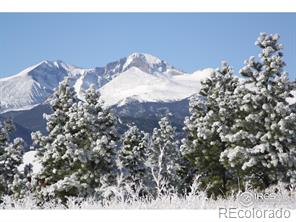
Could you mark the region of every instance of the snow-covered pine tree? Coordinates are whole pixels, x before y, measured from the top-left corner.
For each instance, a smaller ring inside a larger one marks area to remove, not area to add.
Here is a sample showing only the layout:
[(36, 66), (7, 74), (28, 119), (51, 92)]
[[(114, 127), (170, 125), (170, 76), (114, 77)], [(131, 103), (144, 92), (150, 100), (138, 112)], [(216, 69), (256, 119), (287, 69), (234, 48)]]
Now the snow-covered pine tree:
[(128, 129), (124, 134), (122, 140), (122, 146), (119, 152), (119, 158), (121, 170), (124, 176), (124, 180), (123, 183), (129, 186), (135, 191), (142, 188), (142, 191), (147, 191), (147, 186), (148, 188), (150, 182), (148, 177), (149, 173), (147, 166), (145, 164), (147, 160), (147, 154), (148, 146), (149, 134), (139, 130), (137, 126), (131, 124)]
[(21, 199), (26, 197), (27, 196), (32, 194), (33, 192), (32, 185), (33, 169), (33, 165), (31, 164), (27, 164), (24, 166), (24, 170), (14, 175), (14, 179), (11, 187), (12, 193), (13, 198), (17, 199)]
[(234, 114), (235, 121), (229, 132), (224, 136), (223, 140), (229, 144), (227, 148), (221, 155), (221, 160), (227, 169), (236, 177), (246, 185), (250, 185), (254, 188), (265, 188), (278, 182), (296, 183), (296, 131), (296, 114), (287, 101), (291, 96), (291, 91), (295, 89), (295, 85), (288, 78), (288, 74), (282, 70), (285, 65), (283, 60), (282, 45), (278, 42), (279, 38), (279, 34), (269, 35), (262, 32), (257, 40), (256, 45), (263, 51), (259, 54), (260, 60), (258, 61), (253, 57), (245, 61), (245, 66), (239, 71), (245, 78), (244, 82), (237, 88), (236, 93), (238, 106)]
[(117, 173), (116, 158), (116, 154), (117, 150), (116, 143), (118, 139), (116, 128), (116, 119), (110, 109), (103, 107), (103, 103), (100, 99), (100, 93), (92, 86), (85, 92), (85, 102), (79, 102), (72, 107), (68, 113), (69, 117), (69, 121), (65, 125), (65, 132), (68, 137), (71, 137), (71, 142), (69, 145), (72, 147), (71, 152), (67, 152), (68, 158), (72, 159), (71, 171), (75, 177), (76, 183), (80, 184), (79, 195), (83, 197), (94, 197), (101, 198), (101, 195), (105, 188), (114, 185)]
[[(44, 135), (40, 132), (32, 133), (33, 145), (38, 152), (39, 159), (42, 165), (42, 169), (36, 177), (36, 193), (39, 198), (46, 200), (57, 197), (62, 199), (67, 195), (76, 194), (77, 190), (75, 186), (76, 179), (74, 175), (69, 175), (72, 163), (72, 159), (67, 157), (67, 153), (73, 150), (71, 146), (71, 135), (65, 134), (65, 126), (69, 119), (68, 113), (73, 104), (77, 102), (77, 98), (73, 87), (69, 86), (69, 79), (65, 77), (65, 80), (61, 82), (51, 98), (50, 103), (53, 113), (49, 115), (45, 115), (45, 119), (47, 120), (47, 127), (48, 135)], [(70, 189), (68, 185), (72, 186)]]
[(9, 140), (10, 133), (14, 130), (14, 126), (11, 120), (4, 121), (4, 123), (0, 122), (0, 199), (2, 195), (11, 195), (14, 193), (13, 186), (15, 176), (20, 176), (21, 173), (18, 171), (18, 167), (22, 162), (22, 158), (24, 147), (24, 142), (21, 138), (17, 138), (11, 143)]
[(69, 86), (67, 79), (60, 84), (53, 97), (51, 103), (54, 113), (47, 116), (47, 128), (50, 135), (44, 136), (39, 133), (33, 135), (35, 147), (37, 145), (40, 150), (38, 151), (43, 168), (37, 176), (38, 183), (37, 188), (37, 193), (41, 199), (45, 200), (53, 198), (65, 202), (68, 197), (76, 196), (83, 197), (99, 197), (103, 189), (113, 184), (116, 176), (116, 161), (115, 163), (117, 134), (115, 128), (116, 120), (112, 113), (109, 109), (105, 109), (100, 101), (100, 93), (92, 87), (85, 93), (85, 102), (78, 101), (73, 88)]
[(195, 175), (191, 179), (198, 177), (199, 185), (201, 190), (206, 190), (209, 196), (214, 196), (223, 195), (228, 191), (227, 183), (229, 183), (226, 170), (219, 161), (220, 157), (220, 153), (226, 149), (226, 144), (221, 140), (221, 135), (228, 131), (229, 127), (233, 124), (234, 119), (233, 114), (233, 110), (235, 107), (234, 100), (232, 99), (234, 91), (238, 83), (238, 78), (234, 76), (231, 68), (226, 62), (222, 62), (221, 67), (214, 72), (212, 74), (209, 78), (202, 82), (202, 86), (199, 94), (191, 98), (190, 103), (190, 116), (185, 119), (185, 125), (184, 129), (187, 137), (182, 140), (181, 151), (183, 156), (192, 164), (188, 166), (195, 169)]
[(172, 125), (169, 116), (172, 114), (168, 114), (158, 122), (160, 128), (154, 128), (151, 140), (148, 151), (148, 159), (147, 164), (150, 170), (154, 183), (153, 185), (157, 195), (163, 194), (165, 192), (175, 192), (179, 187), (179, 183), (180, 181), (177, 173), (179, 168), (180, 153), (178, 143), (176, 139), (175, 129)]
[(9, 189), (11, 193), (12, 194), (17, 198), (19, 197), (16, 193), (14, 189), (15, 180), (14, 182), (15, 177), (18, 177), (23, 178), (23, 173), (21, 173), (18, 169), (18, 165), (19, 167), (21, 163), (22, 164), (24, 148), (24, 140), (20, 138), (15, 138), (9, 145), (6, 149), (7, 158), (6, 159), (5, 164), (5, 168), (10, 171), (10, 175), (7, 175), (10, 179)]

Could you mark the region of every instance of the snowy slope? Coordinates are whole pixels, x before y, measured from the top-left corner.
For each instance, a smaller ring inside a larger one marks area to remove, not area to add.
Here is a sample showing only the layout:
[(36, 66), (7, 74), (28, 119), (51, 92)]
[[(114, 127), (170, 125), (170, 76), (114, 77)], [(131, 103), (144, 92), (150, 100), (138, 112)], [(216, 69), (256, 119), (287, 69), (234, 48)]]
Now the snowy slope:
[(117, 104), (120, 105), (126, 104), (130, 99), (136, 100), (142, 102), (158, 102), (160, 101), (165, 102), (172, 101), (181, 100), (190, 96), (198, 91), (200, 87), (200, 81), (210, 75), (213, 70), (209, 69), (192, 74), (174, 75), (153, 75), (146, 73), (135, 67), (133, 67), (122, 73), (105, 85), (100, 89), (102, 95), (101, 99), (105, 101), (105, 105), (110, 106)]
[(52, 93), (57, 84), (70, 74), (74, 77), (80, 75), (83, 70), (65, 64), (60, 61), (51, 62), (49, 61), (42, 61), (42, 62), (28, 68), (16, 75), (11, 77), (5, 78), (0, 79), (0, 93), (1, 109), (2, 111), (24, 109), (28, 109), (45, 101)]
[(84, 69), (69, 65), (61, 61), (43, 61), (26, 69), (14, 76), (0, 79), (0, 96), (1, 106), (0, 111), (3, 112), (11, 110), (20, 110), (29, 109), (44, 102), (53, 92), (53, 91), (66, 76), (70, 77), (71, 81), (79, 97), (83, 100), (83, 95), (86, 89), (92, 84), (101, 89), (102, 95), (106, 105), (124, 104), (131, 99), (135, 99), (139, 101), (173, 101), (183, 99), (199, 91), (199, 81), (210, 74), (211, 70), (205, 70), (191, 74), (187, 74), (176, 69), (164, 61), (152, 55), (140, 53), (134, 53), (129, 56), (107, 64), (107, 66), (88, 69)]

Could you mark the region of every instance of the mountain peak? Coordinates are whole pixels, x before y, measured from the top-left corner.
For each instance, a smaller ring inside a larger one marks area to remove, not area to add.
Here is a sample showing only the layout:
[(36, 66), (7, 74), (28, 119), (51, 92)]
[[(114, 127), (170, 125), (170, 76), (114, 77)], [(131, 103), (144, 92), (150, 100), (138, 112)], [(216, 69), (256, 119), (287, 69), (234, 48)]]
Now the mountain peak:
[(123, 72), (131, 67), (136, 67), (140, 69), (145, 72), (152, 74), (157, 73), (161, 73), (165, 72), (169, 69), (173, 69), (174, 68), (167, 63), (159, 58), (152, 55), (145, 53), (141, 53), (135, 52), (126, 57), (122, 68)]
[(127, 60), (131, 60), (138, 59), (144, 60), (148, 63), (151, 64), (158, 64), (163, 62), (162, 60), (157, 57), (154, 56), (150, 54), (144, 53), (135, 52), (131, 54), (127, 57)]
[(67, 64), (61, 60), (44, 60), (42, 61), (36, 65), (36, 67), (44, 65), (46, 66), (58, 68), (63, 68), (68, 67), (71, 65)]

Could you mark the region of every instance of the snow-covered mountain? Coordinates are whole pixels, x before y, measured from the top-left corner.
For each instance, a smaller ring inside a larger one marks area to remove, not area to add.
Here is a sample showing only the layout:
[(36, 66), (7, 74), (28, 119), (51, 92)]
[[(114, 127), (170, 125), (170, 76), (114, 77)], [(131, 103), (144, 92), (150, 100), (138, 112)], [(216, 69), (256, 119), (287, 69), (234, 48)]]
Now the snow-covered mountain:
[(200, 87), (200, 82), (202, 78), (209, 76), (212, 71), (211, 69), (200, 71), (193, 74), (167, 75), (160, 74), (152, 75), (143, 71), (136, 67), (132, 67), (119, 75), (116, 78), (109, 82), (100, 89), (102, 96), (102, 98), (107, 106), (118, 105), (124, 105), (130, 101), (151, 102), (165, 102), (181, 100), (190, 96), (198, 91)]
[(140, 53), (134, 53), (126, 57), (114, 62), (108, 63), (107, 66), (88, 69), (79, 68), (65, 63), (61, 61), (43, 61), (22, 71), (16, 75), (9, 77), (0, 79), (0, 91), (1, 111), (29, 109), (44, 102), (53, 92), (60, 82), (67, 76), (70, 78), (73, 85), (80, 98), (83, 99), (83, 93), (92, 83), (102, 92), (102, 98), (107, 106), (118, 105), (122, 105), (130, 101), (151, 102), (164, 102), (181, 100), (190, 96), (199, 91), (200, 81), (210, 75), (213, 69), (207, 69), (190, 74), (178, 70), (164, 61), (152, 55)]
[(67, 76), (72, 76), (77, 78), (83, 74), (85, 70), (76, 68), (59, 61), (49, 62), (51, 61), (43, 61), (22, 71), (16, 75), (9, 77), (0, 79), (0, 91), (1, 111), (24, 109), (29, 109), (43, 102), (52, 94), (54, 89), (58, 84), (61, 81)]

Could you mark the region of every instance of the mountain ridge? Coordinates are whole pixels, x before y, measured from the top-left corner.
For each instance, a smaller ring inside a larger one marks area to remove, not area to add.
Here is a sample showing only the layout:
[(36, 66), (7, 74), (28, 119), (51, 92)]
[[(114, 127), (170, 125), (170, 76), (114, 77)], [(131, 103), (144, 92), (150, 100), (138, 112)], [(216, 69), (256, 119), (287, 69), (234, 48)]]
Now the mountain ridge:
[[(122, 104), (132, 98), (138, 98), (139, 101), (148, 102), (174, 101), (186, 98), (192, 94), (198, 92), (200, 80), (193, 78), (195, 73), (191, 74), (179, 70), (157, 57), (146, 53), (133, 53), (128, 56), (107, 64), (103, 67), (87, 68), (82, 68), (68, 64), (60, 60), (52, 61), (44, 60), (27, 68), (15, 75), (10, 77), (0, 78), (0, 96), (1, 106), (0, 111), (4, 112), (16, 110), (24, 110), (32, 108), (39, 104), (43, 103), (53, 92), (58, 85), (66, 76), (70, 78), (71, 82), (75, 89), (79, 98), (83, 100), (83, 95), (86, 89), (91, 85), (95, 85), (96, 88), (102, 90), (102, 98), (106, 100), (106, 105), (111, 106), (117, 104)], [(213, 71), (208, 69), (204, 73), (200, 73), (201, 76), (207, 77)], [(112, 97), (114, 90), (117, 90), (118, 98)], [(123, 80), (122, 84), (118, 83), (118, 78)], [(127, 88), (127, 83), (131, 83), (130, 89)], [(121, 77), (127, 75), (129, 79)], [(138, 84), (131, 84), (136, 80)], [(166, 96), (161, 96), (161, 94), (166, 94)], [(184, 79), (189, 78), (187, 82)]]

